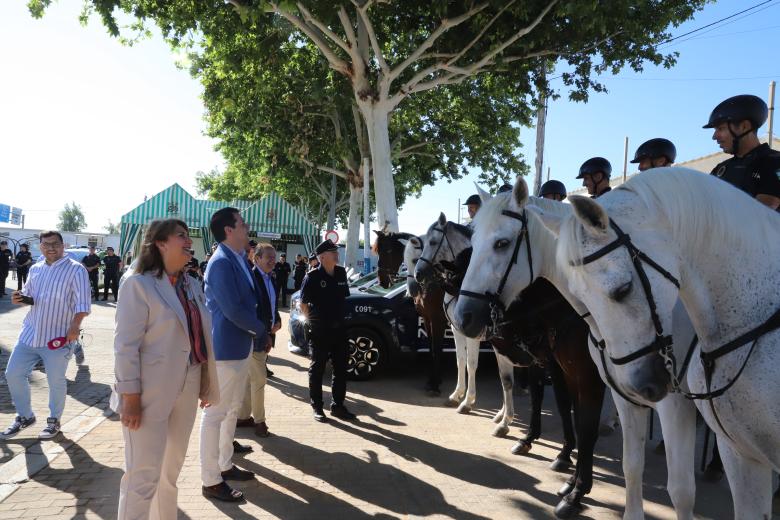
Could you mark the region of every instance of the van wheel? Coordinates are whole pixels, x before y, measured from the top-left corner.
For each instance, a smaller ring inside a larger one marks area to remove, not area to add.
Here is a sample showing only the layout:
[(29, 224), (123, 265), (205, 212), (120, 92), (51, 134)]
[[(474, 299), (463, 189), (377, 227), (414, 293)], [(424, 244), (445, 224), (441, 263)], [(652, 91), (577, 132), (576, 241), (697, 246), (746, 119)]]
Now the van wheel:
[(348, 361), (347, 372), (350, 379), (359, 381), (371, 379), (386, 361), (386, 357), (385, 350), (380, 337), (377, 333), (368, 328), (356, 327), (348, 330)]

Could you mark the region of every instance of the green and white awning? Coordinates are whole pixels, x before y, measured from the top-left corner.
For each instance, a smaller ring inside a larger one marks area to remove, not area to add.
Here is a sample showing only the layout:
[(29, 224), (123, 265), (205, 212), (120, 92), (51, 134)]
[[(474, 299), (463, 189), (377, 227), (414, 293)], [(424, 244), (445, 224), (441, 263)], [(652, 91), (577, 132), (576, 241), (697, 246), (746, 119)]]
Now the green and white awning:
[(121, 218), (120, 255), (124, 256), (128, 252), (132, 250), (136, 239), (144, 226), (156, 219), (177, 218), (183, 221), (191, 228), (200, 228), (204, 241), (205, 252), (209, 252), (209, 245), (213, 241), (209, 229), (209, 224), (212, 213), (224, 207), (234, 207), (240, 210), (253, 235), (258, 237), (276, 239), (284, 238), (303, 241), (309, 251), (318, 242), (317, 229), (300, 211), (273, 192), (258, 201), (238, 200), (220, 201), (197, 199), (192, 196), (178, 184), (173, 184), (136, 207)]

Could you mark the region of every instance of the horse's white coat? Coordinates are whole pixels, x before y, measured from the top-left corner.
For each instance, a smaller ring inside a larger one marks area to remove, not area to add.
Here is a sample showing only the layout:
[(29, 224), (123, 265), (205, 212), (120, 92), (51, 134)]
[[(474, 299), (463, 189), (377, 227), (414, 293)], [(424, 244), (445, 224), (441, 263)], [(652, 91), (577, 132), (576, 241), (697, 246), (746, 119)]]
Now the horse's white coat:
[[(580, 314), (585, 314), (588, 310), (580, 299), (570, 292), (566, 273), (556, 263), (557, 237), (550, 231), (571, 213), (571, 206), (542, 198), (528, 197), (524, 180), (518, 179), (513, 193), (499, 194), (483, 205), (475, 220), (472, 242), (473, 250), (472, 259), (490, 259), (482, 262), (472, 261), (462, 288), (476, 292), (495, 291), (510, 259), (513, 246), (521, 227), (520, 221), (501, 215), (502, 210), (508, 209), (519, 212), (528, 207), (528, 238), (532, 253), (534, 277), (542, 277), (550, 281)], [(668, 472), (667, 487), (679, 520), (692, 518), (695, 496), (694, 461), (695, 437), (695, 409), (692, 403), (678, 394), (669, 395), (657, 403), (652, 403), (632, 394), (634, 401), (654, 408), (660, 417), (665, 441)], [(623, 519), (632, 520), (643, 519), (642, 488), (647, 413), (645, 408), (635, 406), (612, 390), (612, 395), (619, 413), (623, 434), (623, 470), (626, 481), (626, 505)], [(504, 304), (508, 305), (532, 282), (525, 244), (520, 249), (517, 263), (510, 271), (502, 297)], [(678, 352), (687, 349), (693, 334), (690, 322), (680, 305), (672, 330), (675, 340), (675, 348)], [(602, 379), (606, 379), (597, 349), (591, 344), (590, 353), (600, 372)], [(595, 337), (600, 340), (599, 329), (591, 316), (585, 319)], [(497, 249), (493, 246), (501, 240), (509, 240), (509, 246)], [(621, 382), (612, 365), (608, 367), (614, 379)]]
[[(480, 339), (469, 338), (453, 326), (453, 312), (458, 298), (454, 296), (445, 293), (444, 302), (445, 314), (452, 327), (456, 348), (457, 371), (458, 373), (456, 387), (448, 399), (449, 404), (456, 406), (459, 413), (468, 413), (473, 409), (476, 399), (476, 373), (479, 357)], [(512, 394), (514, 381), (514, 367), (509, 360), (496, 353), (497, 363), (504, 399), (502, 407), (492, 419), (497, 425), (493, 431), (493, 436), (505, 436), (509, 431), (509, 427), (514, 417), (514, 402)], [(450, 253), (453, 249), (459, 252), (470, 246), (466, 237), (459, 236), (458, 239), (465, 239), (465, 244), (460, 242), (452, 244), (452, 248), (448, 247), (439, 247), (436, 258), (429, 257), (436, 251), (439, 240), (446, 240), (440, 232), (430, 230), (437, 225), (443, 227), (447, 222), (443, 214), (439, 221), (431, 226), (424, 236), (423, 242), (424, 246), (423, 251), (416, 250), (416, 259), (410, 247), (405, 248), (405, 259), (408, 252), (409, 259), (415, 267), (415, 273), (419, 257), (423, 256), (434, 263), (438, 261), (455, 261), (454, 256)]]
[[(624, 247), (588, 265), (569, 267), (569, 261), (588, 255), (613, 239), (614, 233), (598, 231), (612, 217), (637, 246), (681, 281), (679, 294), (692, 320), (703, 351), (711, 351), (761, 324), (780, 307), (780, 216), (722, 180), (681, 168), (666, 168), (640, 175), (596, 201), (578, 200), (576, 213), (561, 224), (558, 263), (572, 273), (571, 286), (597, 318), (610, 348), (617, 346), (616, 356), (642, 345), (652, 329), (646, 299), (639, 288), (618, 304), (607, 293), (617, 281), (633, 278), (634, 270)], [(760, 338), (740, 377), (724, 395), (712, 401), (717, 417), (708, 401), (696, 401), (696, 405), (716, 435), (733, 495), (735, 518), (771, 518), (772, 469), (780, 471), (780, 332), (776, 329)], [(751, 350), (749, 344), (717, 360), (711, 389), (718, 389), (734, 378)], [(663, 326), (669, 321), (678, 291), (671, 283), (647, 270)], [(702, 364), (694, 357), (687, 379), (692, 392), (706, 391)], [(622, 321), (631, 305), (640, 309), (629, 322)]]

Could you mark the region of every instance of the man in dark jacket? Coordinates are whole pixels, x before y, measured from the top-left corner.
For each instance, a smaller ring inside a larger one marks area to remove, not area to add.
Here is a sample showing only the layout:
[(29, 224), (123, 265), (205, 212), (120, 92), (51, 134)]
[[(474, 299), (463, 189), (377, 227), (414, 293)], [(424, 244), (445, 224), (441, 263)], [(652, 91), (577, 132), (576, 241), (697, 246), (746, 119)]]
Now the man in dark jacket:
[(274, 266), (273, 271), (277, 287), (277, 297), (280, 307), (286, 307), (286, 301), (287, 287), (289, 276), (292, 270), (290, 265), (286, 260), (286, 253), (281, 253), (279, 261)]

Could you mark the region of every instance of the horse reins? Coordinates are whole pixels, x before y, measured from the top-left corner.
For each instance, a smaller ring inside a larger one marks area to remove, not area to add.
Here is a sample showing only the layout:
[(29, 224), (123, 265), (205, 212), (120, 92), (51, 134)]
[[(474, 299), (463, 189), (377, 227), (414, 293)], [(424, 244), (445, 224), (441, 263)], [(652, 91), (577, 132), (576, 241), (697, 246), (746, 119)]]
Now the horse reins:
[(525, 240), (530, 274), (530, 282), (534, 280), (533, 264), (530, 241), (528, 237), (528, 222), (525, 208), (521, 214), (510, 210), (503, 210), (500, 214), (521, 221), (521, 228), (517, 236), (511, 258), (505, 270), (495, 293), (488, 292), (480, 293), (461, 289), (458, 294), (487, 301), (491, 309), (492, 333), (496, 334), (504, 313), (506, 309), (500, 298), (503, 291), (512, 267), (517, 264), (520, 247)]

